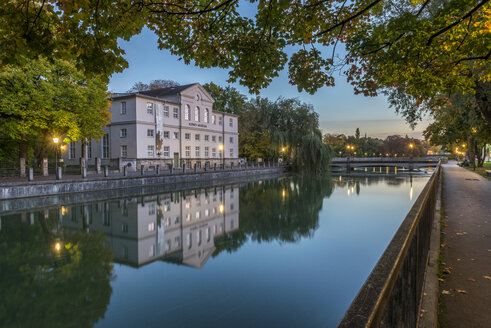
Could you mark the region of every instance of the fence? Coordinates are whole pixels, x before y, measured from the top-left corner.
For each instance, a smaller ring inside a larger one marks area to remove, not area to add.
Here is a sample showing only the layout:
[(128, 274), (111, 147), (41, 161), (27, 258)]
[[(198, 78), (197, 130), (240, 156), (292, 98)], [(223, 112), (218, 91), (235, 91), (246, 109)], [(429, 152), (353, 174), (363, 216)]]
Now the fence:
[(417, 327), (419, 312), (428, 257), (430, 238), (441, 168), (439, 163), (437, 169), (428, 182), (365, 283), (337, 327)]

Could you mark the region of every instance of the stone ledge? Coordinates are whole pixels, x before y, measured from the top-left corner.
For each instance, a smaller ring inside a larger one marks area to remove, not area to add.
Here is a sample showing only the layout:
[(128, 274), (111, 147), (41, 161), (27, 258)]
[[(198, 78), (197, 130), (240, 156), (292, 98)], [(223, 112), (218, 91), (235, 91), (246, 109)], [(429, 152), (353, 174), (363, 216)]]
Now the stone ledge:
[(5, 185), (0, 187), (0, 200), (54, 195), (116, 189), (140, 187), (155, 185), (171, 184), (202, 181), (206, 180), (225, 179), (237, 177), (242, 177), (267, 174), (282, 172), (286, 172), (286, 168), (265, 168), (261, 169), (214, 172), (206, 172), (175, 175), (161, 175), (126, 177), (122, 177), (107, 179), (99, 179), (68, 181), (51, 181), (44, 183), (13, 185)]

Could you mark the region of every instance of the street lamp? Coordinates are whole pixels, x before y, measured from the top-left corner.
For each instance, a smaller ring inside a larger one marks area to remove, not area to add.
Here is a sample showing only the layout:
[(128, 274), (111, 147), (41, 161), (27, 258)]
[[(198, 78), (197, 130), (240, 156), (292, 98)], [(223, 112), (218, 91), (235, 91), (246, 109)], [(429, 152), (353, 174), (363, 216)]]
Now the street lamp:
[(412, 143), (409, 144), (410, 152), (410, 162), (411, 162), (409, 166), (409, 170), (412, 171), (413, 169), (413, 150), (414, 144)]
[(225, 165), (224, 150), (223, 152), (224, 148), (223, 144), (220, 144), (218, 147), (219, 151), (221, 152), (222, 160), (223, 169), (225, 169)]
[(59, 138), (55, 137), (54, 136), (53, 141), (55, 144), (55, 174), (57, 174), (58, 168), (58, 161), (57, 157), (58, 151), (58, 146)]

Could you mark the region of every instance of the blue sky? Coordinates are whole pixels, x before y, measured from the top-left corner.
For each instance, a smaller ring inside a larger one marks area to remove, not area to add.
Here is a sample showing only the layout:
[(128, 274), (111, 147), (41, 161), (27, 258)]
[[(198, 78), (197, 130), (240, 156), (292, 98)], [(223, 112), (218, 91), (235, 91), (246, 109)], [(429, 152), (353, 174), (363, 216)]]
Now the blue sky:
[[(362, 135), (384, 138), (388, 135), (397, 134), (419, 137), (426, 126), (425, 122), (420, 123), (413, 132), (404, 122), (403, 118), (395, 114), (394, 110), (389, 108), (385, 97), (365, 97), (361, 95), (354, 95), (352, 87), (345, 82), (345, 76), (336, 77), (336, 87), (324, 87), (320, 89), (313, 95), (303, 92), (298, 92), (296, 87), (288, 84), (288, 74), (285, 69), (273, 81), (268, 88), (262, 90), (260, 96), (274, 100), (279, 97), (292, 98), (297, 98), (304, 102), (312, 104), (319, 115), (320, 127), (324, 133), (341, 133), (353, 135), (356, 128), (359, 127)], [(146, 82), (156, 79), (169, 79), (184, 84), (198, 82), (202, 84), (212, 82), (222, 86), (227, 86), (228, 74), (227, 70), (215, 68), (209, 69), (202, 69), (193, 65), (186, 65), (167, 50), (159, 50), (157, 44), (157, 38), (149, 29), (144, 29), (141, 34), (133, 37), (129, 42), (120, 41), (120, 45), (126, 52), (125, 57), (130, 66), (124, 72), (112, 75), (109, 85), (109, 90), (115, 92), (125, 92), (137, 81)], [(236, 83), (230, 85), (236, 88), (244, 94), (248, 94), (248, 89)]]

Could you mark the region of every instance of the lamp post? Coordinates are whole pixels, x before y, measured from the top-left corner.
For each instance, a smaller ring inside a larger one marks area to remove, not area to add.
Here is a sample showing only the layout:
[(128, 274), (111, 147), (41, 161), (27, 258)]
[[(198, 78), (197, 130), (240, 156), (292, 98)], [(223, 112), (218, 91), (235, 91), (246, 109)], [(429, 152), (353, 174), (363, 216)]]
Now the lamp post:
[(55, 137), (54, 136), (53, 141), (55, 144), (55, 174), (57, 174), (58, 168), (58, 161), (57, 157), (58, 151), (58, 146), (59, 138)]
[(414, 170), (413, 169), (413, 152), (414, 144), (412, 143), (409, 144), (410, 152), (410, 171)]
[(224, 150), (223, 152), (224, 148), (223, 144), (220, 144), (218, 147), (219, 151), (221, 152), (222, 158), (222, 166), (223, 170), (225, 169), (225, 165)]

